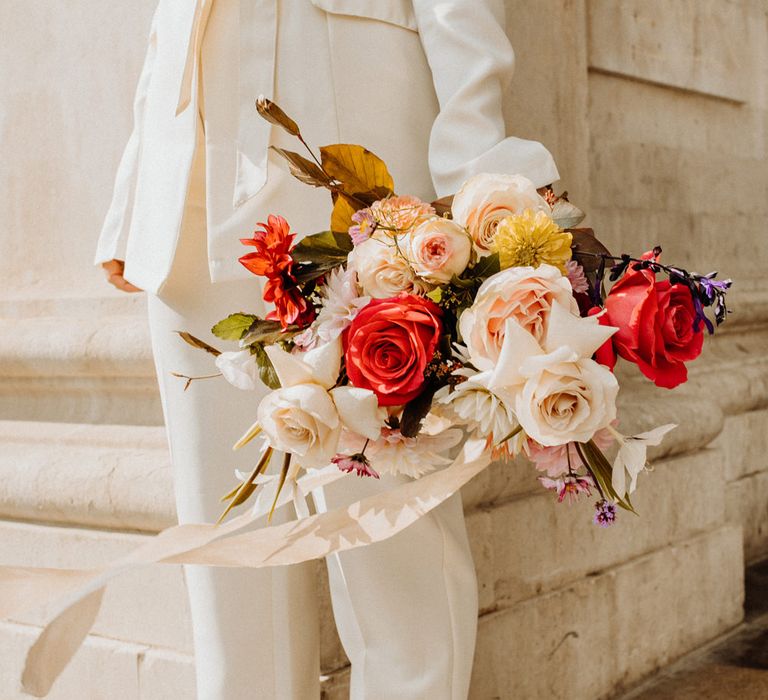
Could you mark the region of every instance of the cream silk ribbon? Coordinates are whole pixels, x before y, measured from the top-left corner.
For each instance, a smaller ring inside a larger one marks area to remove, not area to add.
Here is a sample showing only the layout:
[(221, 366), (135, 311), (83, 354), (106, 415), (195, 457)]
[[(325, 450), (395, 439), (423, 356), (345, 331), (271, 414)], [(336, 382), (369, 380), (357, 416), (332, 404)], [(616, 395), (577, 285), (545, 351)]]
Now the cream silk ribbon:
[[(251, 511), (220, 526), (205, 524), (187, 524), (168, 528), (126, 556), (102, 568), (86, 570), (27, 567), (0, 567), (0, 617), (10, 617), (34, 607), (47, 606), (49, 620), (28, 653), (22, 679), (23, 690), (37, 697), (44, 697), (84, 640), (97, 616), (106, 584), (116, 576), (155, 564), (194, 564), (211, 566), (256, 568), (295, 564), (385, 540), (400, 532), (446, 500), (490, 463), (485, 440), (469, 438), (450, 467), (340, 508), (278, 525), (240, 532), (263, 516), (272, 505), (268, 498), (262, 497)], [(280, 504), (288, 503), (300, 494), (306, 494), (342, 477), (336, 468), (309, 471), (281, 496)]]
[[(276, 55), (277, 17), (277, 0), (242, 0), (239, 4), (238, 132), (236, 146), (237, 151), (236, 174), (233, 198), (233, 208), (239, 207), (259, 192), (266, 182), (269, 144), (271, 135), (271, 125), (257, 116), (255, 101), (259, 95), (272, 95), (274, 91), (274, 79)], [(187, 55), (180, 85), (176, 116), (182, 113), (191, 105), (195, 87), (200, 81), (194, 78), (200, 72), (203, 36), (215, 0), (195, 0), (195, 8), (188, 42)]]

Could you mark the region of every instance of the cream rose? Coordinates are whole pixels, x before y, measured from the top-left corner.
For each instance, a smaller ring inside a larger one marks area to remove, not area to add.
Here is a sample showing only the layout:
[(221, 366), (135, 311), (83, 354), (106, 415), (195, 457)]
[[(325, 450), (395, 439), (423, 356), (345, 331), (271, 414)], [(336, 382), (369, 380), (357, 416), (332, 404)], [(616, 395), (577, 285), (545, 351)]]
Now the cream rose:
[(575, 358), (570, 348), (563, 348), (550, 354), (532, 358), (525, 363), (522, 373), (528, 375), (526, 382), (516, 393), (515, 412), (518, 420), (526, 434), (540, 444), (546, 446), (564, 445), (570, 442), (588, 442), (597, 431), (609, 425), (616, 418), (616, 398), (618, 391), (618, 382), (609, 370), (591, 359)]
[(539, 194), (531, 181), (521, 175), (489, 174), (479, 174), (466, 181), (454, 198), (452, 206), (453, 220), (468, 230), (480, 255), (486, 255), (491, 251), (497, 225), (502, 218), (515, 214), (521, 214), (524, 210), (541, 211), (551, 214), (551, 208), (544, 198)]
[(215, 364), (227, 381), (234, 386), (242, 390), (255, 390), (262, 386), (259, 376), (259, 368), (255, 357), (248, 348), (244, 350), (223, 352), (215, 358)]
[(258, 421), (271, 446), (275, 449), (293, 454), (303, 467), (318, 467), (326, 465), (336, 453), (342, 426), (335, 404), (327, 390), (316, 384), (298, 384), (285, 388), (278, 389), (265, 396), (259, 405), (257, 412)]
[(468, 265), (472, 251), (472, 243), (465, 229), (454, 222), (445, 218), (435, 217), (417, 225), (408, 237), (406, 254), (416, 275), (436, 284), (447, 284), (453, 276), (461, 274)]
[(421, 294), (431, 288), (426, 283), (418, 279), (405, 255), (409, 242), (407, 234), (395, 237), (382, 232), (375, 234), (355, 247), (349, 255), (348, 259), (349, 267), (357, 272), (358, 280), (365, 294), (375, 298), (390, 298), (402, 292)]
[(540, 343), (547, 332), (549, 315), (553, 303), (558, 302), (578, 316), (578, 305), (573, 297), (570, 283), (557, 268), (544, 264), (535, 269), (531, 267), (514, 267), (503, 270), (490, 277), (480, 286), (472, 306), (464, 311), (459, 320), (459, 328), (463, 341), (467, 346), (470, 359), (478, 370), (491, 370), (498, 359), (504, 340), (505, 321), (512, 318)]

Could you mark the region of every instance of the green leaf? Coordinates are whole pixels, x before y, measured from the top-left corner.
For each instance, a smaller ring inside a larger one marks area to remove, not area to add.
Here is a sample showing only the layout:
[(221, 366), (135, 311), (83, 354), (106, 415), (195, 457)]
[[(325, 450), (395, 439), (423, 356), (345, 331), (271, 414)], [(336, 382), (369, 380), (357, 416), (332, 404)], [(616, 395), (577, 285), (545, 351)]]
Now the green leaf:
[(259, 375), (262, 382), (269, 388), (274, 390), (280, 388), (280, 383), (271, 361), (264, 348), (264, 344), (256, 343), (250, 346), (251, 352), (255, 355), (257, 363), (259, 367)]
[(500, 263), (498, 253), (494, 253), (481, 258), (474, 267), (468, 270), (465, 275), (474, 278), (481, 279), (485, 279), (499, 272), (500, 270)]
[(578, 454), (598, 485), (603, 496), (608, 499), (613, 501), (623, 508), (636, 514), (628, 496), (620, 497), (612, 486), (612, 466), (594, 442), (591, 440), (587, 443), (574, 443)]
[(347, 233), (326, 231), (303, 237), (292, 250), (291, 255), (296, 262), (319, 262), (327, 258), (346, 260), (347, 255), (353, 250), (353, 242)]
[(552, 219), (560, 228), (565, 229), (577, 226), (586, 216), (584, 212), (561, 196), (555, 203), (552, 209)]
[(190, 345), (196, 348), (201, 349), (215, 356), (219, 356), (222, 352), (189, 333), (184, 331), (176, 331), (177, 334), (186, 342)]
[(436, 384), (431, 385), (427, 384), (419, 395), (406, 404), (400, 420), (400, 431), (403, 436), (408, 437), (416, 437), (420, 431), (422, 422), (428, 413), (431, 407), (434, 395), (440, 386)]
[(316, 280), (345, 262), (337, 258), (329, 258), (328, 260), (316, 263), (303, 263), (298, 266), (293, 268), (292, 274), (298, 283), (302, 284)]
[(211, 330), (214, 335), (224, 340), (233, 341), (239, 341), (254, 323), (261, 320), (258, 316), (247, 314), (241, 312), (232, 314), (215, 324)]
[(297, 326), (289, 327), (288, 331), (283, 331), (281, 324), (277, 321), (269, 320), (256, 319), (249, 327), (241, 339), (242, 344), (250, 346), (255, 343), (260, 343), (264, 345), (272, 344), (285, 337), (288, 332), (294, 330), (298, 330)]

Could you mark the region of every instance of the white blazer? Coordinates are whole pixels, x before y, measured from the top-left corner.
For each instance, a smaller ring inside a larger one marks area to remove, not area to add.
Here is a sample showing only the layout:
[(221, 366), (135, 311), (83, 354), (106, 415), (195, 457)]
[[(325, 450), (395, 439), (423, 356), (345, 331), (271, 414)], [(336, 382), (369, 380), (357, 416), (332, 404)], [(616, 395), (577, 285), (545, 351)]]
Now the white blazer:
[(182, 219), (199, 118), (203, 114), (205, 130), (209, 264), (213, 282), (248, 275), (236, 260), (243, 251), (238, 238), (247, 237), (269, 213), (281, 213), (301, 235), (326, 229), (331, 205), (326, 193), (293, 181), (268, 147), (271, 143), (299, 151), (293, 138), (257, 117), (253, 102), (260, 93), (273, 98), (298, 122), (306, 139), (314, 145), (336, 142), (361, 143), (380, 155), (391, 169), (397, 191), (427, 198), (453, 193), (468, 176), (480, 172), (524, 173), (539, 187), (559, 179), (552, 156), (540, 143), (506, 136), (501, 107), (502, 96), (513, 71), (514, 54), (504, 30), (504, 0), (160, 0), (153, 19), (147, 53), (134, 103), (135, 126), (119, 166), (113, 196), (99, 240), (95, 262), (124, 258), (126, 279), (147, 291), (158, 293), (170, 271)]

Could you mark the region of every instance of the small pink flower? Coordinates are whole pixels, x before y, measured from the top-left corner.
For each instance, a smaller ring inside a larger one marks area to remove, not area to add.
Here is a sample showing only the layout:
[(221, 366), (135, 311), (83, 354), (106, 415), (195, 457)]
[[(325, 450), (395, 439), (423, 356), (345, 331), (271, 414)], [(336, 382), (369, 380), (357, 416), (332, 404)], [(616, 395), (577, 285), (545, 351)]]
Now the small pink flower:
[(406, 232), (419, 223), (436, 215), (435, 209), (429, 204), (414, 196), (394, 196), (375, 202), (370, 209), (371, 215), (378, 225), (394, 233), (402, 233)]
[(591, 476), (587, 475), (567, 475), (559, 479), (551, 479), (547, 477), (539, 477), (539, 480), (546, 489), (558, 491), (558, 502), (561, 503), (567, 498), (569, 503), (576, 502), (581, 494), (591, 495), (591, 488), (595, 488), (595, 484)]
[(330, 461), (342, 471), (348, 473), (354, 472), (360, 477), (368, 476), (379, 479), (379, 475), (372, 467), (369, 460), (361, 452), (351, 455), (336, 454)]
[[(568, 473), (571, 467), (575, 468), (581, 465), (581, 460), (576, 450), (574, 443), (568, 443), (568, 445), (544, 446), (529, 438), (523, 444), (523, 450), (539, 471), (545, 471), (549, 477), (556, 478)], [(604, 428), (596, 432), (592, 439), (599, 448), (604, 451), (611, 445), (614, 439), (609, 429)]]
[(589, 285), (582, 266), (576, 260), (570, 260), (565, 263), (567, 276), (571, 284), (574, 293), (586, 293), (589, 289)]
[(349, 227), (349, 234), (352, 240), (353, 245), (357, 246), (369, 238), (375, 230), (375, 222), (370, 208), (359, 210), (352, 215), (352, 220), (356, 225)]

